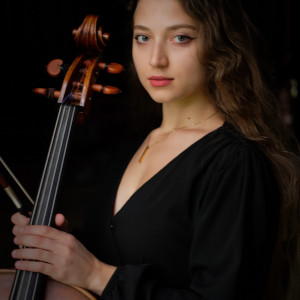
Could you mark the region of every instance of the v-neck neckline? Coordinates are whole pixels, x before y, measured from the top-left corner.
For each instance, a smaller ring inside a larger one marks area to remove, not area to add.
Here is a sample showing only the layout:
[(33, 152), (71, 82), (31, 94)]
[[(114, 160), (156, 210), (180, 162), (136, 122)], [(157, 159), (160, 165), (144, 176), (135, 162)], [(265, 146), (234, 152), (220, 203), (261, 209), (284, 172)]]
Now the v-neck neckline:
[(192, 150), (193, 148), (202, 143), (221, 130), (226, 127), (226, 121), (221, 126), (210, 132), (194, 142), (171, 160), (151, 177), (146, 181), (133, 193), (119, 210), (114, 215), (114, 207), (117, 194), (118, 190), (120, 184), (125, 171), (133, 156), (136, 150), (130, 154), (129, 158), (124, 165), (120, 171), (120, 175), (112, 196), (112, 220), (115, 220), (126, 208), (132, 201), (136, 196), (138, 194), (143, 190), (153, 181), (163, 173), (167, 171), (174, 163), (183, 158), (184, 155)]

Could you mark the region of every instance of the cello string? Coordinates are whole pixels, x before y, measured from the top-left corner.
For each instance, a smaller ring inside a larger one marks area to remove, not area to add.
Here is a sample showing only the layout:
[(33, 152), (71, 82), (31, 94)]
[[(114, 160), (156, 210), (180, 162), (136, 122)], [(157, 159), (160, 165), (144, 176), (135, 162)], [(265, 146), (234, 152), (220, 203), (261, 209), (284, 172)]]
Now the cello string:
[[(43, 224), (44, 225), (50, 225), (52, 219), (53, 207), (48, 208), (51, 203), (51, 199), (55, 197), (57, 193), (60, 176), (67, 144), (70, 133), (71, 128), (76, 110), (76, 106), (62, 105), (59, 110), (59, 114), (53, 135), (52, 140), (49, 151), (45, 166), (45, 170), (42, 179), (43, 184), (40, 185), (41, 188), (38, 194), (38, 199), (43, 199), (43, 205), (39, 204), (37, 207), (36, 212), (34, 212), (34, 219)], [(57, 173), (59, 176), (56, 177)]]
[[(54, 154), (57, 153), (57, 148), (58, 144), (61, 139), (59, 133), (63, 132), (62, 136), (64, 137), (66, 133), (62, 129), (62, 127), (68, 125), (68, 123), (72, 124), (76, 106), (72, 109), (68, 109), (72, 107), (64, 103), (68, 98), (72, 98), (74, 93), (76, 93), (80, 87), (80, 85), (84, 78), (88, 69), (85, 67), (83, 73), (76, 88), (72, 86), (71, 92), (63, 99), (63, 103), (60, 107), (59, 112), (53, 134), (44, 170), (41, 181), (44, 184), (40, 184), (40, 189), (39, 189), (37, 198), (48, 199), (43, 203), (48, 207), (50, 199), (51, 194), (45, 195), (50, 189), (52, 192), (53, 184), (53, 177), (50, 181), (50, 176), (54, 177), (53, 176), (53, 167), (57, 168), (54, 162), (55, 158)], [(42, 221), (42, 224), (45, 224), (45, 220), (46, 216), (45, 211), (47, 211), (42, 205), (38, 205), (38, 207), (34, 213), (34, 219)], [(67, 121), (64, 125), (64, 120), (68, 119), (68, 114), (72, 111), (71, 118), (71, 122)], [(51, 218), (46, 222), (47, 223), (51, 222)], [(48, 167), (52, 165), (52, 168)], [(42, 211), (44, 213), (42, 216)]]
[[(45, 213), (43, 219), (43, 224), (50, 226), (51, 221), (54, 210), (54, 201), (49, 201), (53, 198), (56, 198), (59, 186), (60, 179), (62, 172), (63, 161), (65, 156), (66, 150), (68, 144), (68, 140), (70, 135), (70, 130), (73, 123), (74, 112), (76, 111), (76, 106), (71, 105), (69, 106), (64, 106), (63, 111), (64, 115), (61, 121), (61, 129), (59, 130), (58, 143), (56, 143), (56, 149), (54, 153), (58, 154), (55, 156), (53, 166), (54, 164), (54, 171), (52, 171), (50, 185), (50, 189), (52, 192), (52, 194), (49, 193), (45, 208), (44, 209), (45, 212), (50, 212), (50, 215), (48, 217)], [(49, 206), (52, 202), (52, 207), (49, 208)], [(47, 216), (49, 219), (45, 220)]]
[[(47, 181), (49, 176), (49, 172), (48, 167), (51, 162), (53, 159), (53, 153), (52, 149), (56, 143), (57, 135), (55, 134), (60, 126), (59, 124), (61, 120), (62, 110), (63, 106), (60, 106), (59, 111), (56, 122), (51, 141), (49, 150), (47, 156), (45, 165), (41, 179), (41, 183), (43, 182), (43, 183)], [(40, 201), (39, 199), (43, 199), (45, 196), (45, 184), (39, 184), (39, 189), (37, 195), (37, 203), (41, 202)], [(31, 222), (34, 219), (40, 219), (41, 209), (40, 205), (36, 205), (32, 215)]]

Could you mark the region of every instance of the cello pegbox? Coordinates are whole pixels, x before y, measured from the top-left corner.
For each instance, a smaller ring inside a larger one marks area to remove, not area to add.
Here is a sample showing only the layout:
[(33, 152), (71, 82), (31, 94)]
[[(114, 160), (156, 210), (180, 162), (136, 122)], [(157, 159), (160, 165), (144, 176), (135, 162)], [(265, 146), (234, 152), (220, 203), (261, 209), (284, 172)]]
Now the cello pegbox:
[[(96, 92), (106, 94), (119, 94), (121, 90), (116, 87), (110, 86), (104, 86), (100, 84), (96, 84), (96, 80), (101, 69), (111, 74), (116, 74), (120, 73), (124, 70), (123, 66), (117, 63), (109, 63), (109, 64), (101, 62), (102, 52), (107, 40), (109, 39), (109, 33), (102, 33), (102, 28), (99, 24), (98, 16), (92, 15), (87, 15), (78, 29), (73, 30), (74, 39), (79, 49), (80, 47), (83, 53), (79, 55), (67, 69), (60, 91), (52, 89), (35, 89), (34, 92), (45, 96), (49, 98), (58, 98), (57, 102), (60, 104), (69, 104), (79, 106), (86, 111), (89, 111), (89, 103), (92, 97), (93, 92)], [(66, 67), (61, 59), (54, 59), (47, 66), (47, 72), (52, 76), (57, 77), (64, 67)]]

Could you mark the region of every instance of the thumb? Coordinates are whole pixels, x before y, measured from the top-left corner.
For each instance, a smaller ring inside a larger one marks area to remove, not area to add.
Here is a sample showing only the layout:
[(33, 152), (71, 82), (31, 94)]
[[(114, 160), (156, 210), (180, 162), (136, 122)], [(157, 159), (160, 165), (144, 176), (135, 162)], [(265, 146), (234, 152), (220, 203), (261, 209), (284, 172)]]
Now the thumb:
[(68, 222), (64, 215), (59, 213), (57, 215), (56, 213), (55, 220), (55, 225), (61, 230), (67, 232), (68, 230)]

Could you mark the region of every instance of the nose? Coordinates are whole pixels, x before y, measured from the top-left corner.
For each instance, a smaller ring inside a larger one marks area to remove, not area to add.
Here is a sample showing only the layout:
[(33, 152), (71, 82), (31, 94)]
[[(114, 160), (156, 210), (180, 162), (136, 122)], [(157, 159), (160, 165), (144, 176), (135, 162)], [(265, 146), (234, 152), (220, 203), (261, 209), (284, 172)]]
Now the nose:
[(153, 45), (153, 46), (150, 58), (150, 62), (149, 63), (152, 67), (159, 68), (164, 68), (168, 66), (169, 62), (167, 52), (164, 46), (160, 43), (157, 43)]

